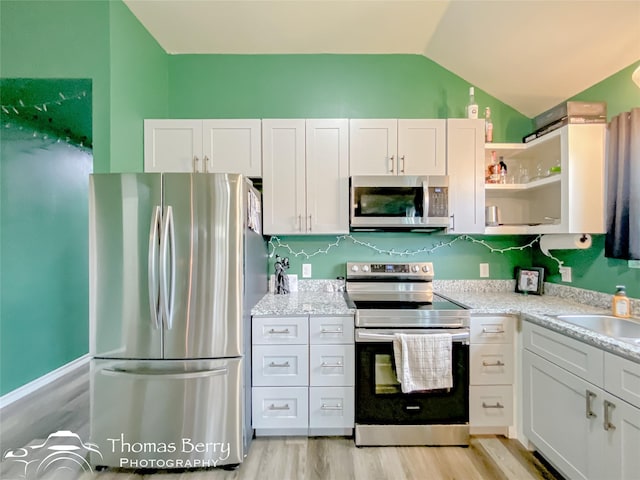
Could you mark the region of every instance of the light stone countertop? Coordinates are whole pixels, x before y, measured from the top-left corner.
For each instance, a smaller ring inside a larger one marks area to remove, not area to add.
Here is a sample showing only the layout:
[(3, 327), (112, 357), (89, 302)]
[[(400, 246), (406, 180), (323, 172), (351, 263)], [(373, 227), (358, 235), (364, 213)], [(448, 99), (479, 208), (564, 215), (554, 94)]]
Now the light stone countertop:
[[(469, 308), (471, 314), (522, 315), (523, 319), (551, 329), (634, 361), (640, 363), (640, 345), (635, 345), (617, 340), (554, 318), (553, 315), (566, 314), (611, 314), (610, 309), (604, 307), (610, 297), (594, 292), (570, 288), (561, 289), (550, 286), (548, 295), (526, 295), (514, 293), (510, 282), (491, 282), (490, 288), (485, 288), (490, 284), (475, 282), (443, 282), (439, 285), (434, 283), (436, 293)], [(300, 291), (282, 295), (266, 294), (251, 311), (253, 316), (330, 315), (353, 315), (355, 310), (348, 307), (343, 292), (325, 291), (321, 287), (311, 291)]]

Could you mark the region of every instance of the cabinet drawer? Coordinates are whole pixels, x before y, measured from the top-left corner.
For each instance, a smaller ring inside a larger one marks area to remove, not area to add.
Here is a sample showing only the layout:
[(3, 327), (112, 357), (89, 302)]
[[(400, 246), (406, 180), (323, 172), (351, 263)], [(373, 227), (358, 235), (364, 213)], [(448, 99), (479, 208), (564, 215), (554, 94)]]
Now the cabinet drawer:
[(352, 316), (329, 317), (311, 316), (309, 320), (309, 339), (311, 344), (354, 344), (354, 320)]
[(605, 390), (640, 408), (640, 364), (607, 352), (606, 351), (604, 360), (605, 378)]
[(261, 344), (308, 344), (308, 319), (305, 315), (300, 317), (254, 317), (252, 320), (252, 344), (256, 345)]
[(470, 323), (470, 343), (512, 343), (514, 336), (514, 329), (517, 319), (511, 316), (497, 316), (499, 317), (489, 316), (485, 317), (481, 316), (472, 316)]
[(354, 369), (354, 345), (312, 345), (310, 348), (309, 360), (310, 382), (310, 386), (353, 386), (355, 374)]
[(257, 345), (252, 347), (252, 382), (253, 386), (303, 386), (308, 384), (308, 347), (305, 345), (289, 345), (285, 346), (277, 345)]
[(291, 428), (306, 428), (308, 425), (308, 388), (304, 387), (254, 387), (252, 390), (252, 424), (253, 428), (276, 428), (280, 429)]
[(311, 387), (309, 390), (309, 424), (310, 428), (353, 428), (354, 424), (354, 387)]
[(535, 353), (566, 370), (598, 386), (603, 386), (604, 364), (604, 352), (595, 347), (564, 335), (529, 322), (524, 322), (523, 329), (523, 347)]
[(513, 383), (514, 375), (514, 358), (513, 345), (509, 344), (472, 344), (470, 347), (470, 385), (508, 385)]
[(470, 426), (477, 427), (488, 427), (509, 426), (513, 424), (513, 394), (511, 386), (470, 386), (470, 393), (469, 411), (470, 419)]

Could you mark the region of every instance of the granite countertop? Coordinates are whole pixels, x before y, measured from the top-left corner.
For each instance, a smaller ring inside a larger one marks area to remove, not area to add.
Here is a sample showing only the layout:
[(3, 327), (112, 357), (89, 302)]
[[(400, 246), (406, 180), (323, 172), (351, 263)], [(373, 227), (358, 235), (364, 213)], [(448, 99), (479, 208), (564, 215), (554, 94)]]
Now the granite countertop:
[(306, 291), (300, 291), (282, 295), (267, 294), (256, 304), (252, 310), (252, 316), (275, 316), (298, 315), (314, 314), (315, 315), (353, 315), (355, 310), (348, 307), (343, 292), (328, 292)]
[(610, 310), (594, 306), (569, 299), (550, 295), (525, 295), (509, 292), (470, 292), (458, 291), (452, 292), (438, 291), (438, 294), (469, 307), (472, 314), (511, 314), (522, 315), (523, 319), (553, 330), (618, 355), (640, 363), (640, 344), (635, 345), (606, 336), (579, 326), (573, 325), (553, 317), (562, 314), (600, 314), (611, 315)]
[[(579, 292), (577, 297), (573, 293), (567, 298), (562, 291), (557, 295), (525, 295), (504, 290), (500, 285), (491, 285), (491, 291), (474, 289), (466, 290), (455, 285), (444, 284), (440, 287), (452, 286), (457, 287), (450, 289), (436, 289), (436, 293), (469, 308), (472, 314), (521, 315), (524, 320), (543, 326), (640, 363), (640, 346), (626, 343), (568, 323), (552, 317), (561, 314), (610, 314), (610, 310), (603, 307), (602, 298), (590, 298), (591, 293), (587, 291)], [(355, 310), (348, 307), (343, 292), (335, 291), (300, 291), (282, 295), (266, 294), (251, 311), (253, 316), (319, 315), (353, 315)]]

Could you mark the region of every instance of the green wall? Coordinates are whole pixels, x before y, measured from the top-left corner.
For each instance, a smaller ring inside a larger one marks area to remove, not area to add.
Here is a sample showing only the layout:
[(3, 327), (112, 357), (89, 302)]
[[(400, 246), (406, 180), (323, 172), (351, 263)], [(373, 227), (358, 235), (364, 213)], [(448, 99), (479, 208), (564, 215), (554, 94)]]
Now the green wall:
[[(640, 298), (640, 269), (629, 269), (627, 261), (605, 258), (604, 253), (605, 235), (594, 235), (592, 246), (589, 250), (580, 250), (552, 251), (553, 255), (572, 268), (573, 281), (571, 286), (609, 293), (614, 293), (615, 285), (622, 284), (626, 285), (628, 295), (635, 298)], [(631, 81), (631, 74), (640, 63), (637, 62), (571, 98), (570, 100), (587, 101), (606, 101), (608, 118), (640, 106), (640, 88)], [(546, 267), (549, 281), (562, 284), (558, 269), (558, 263), (543, 255), (536, 248), (533, 259), (534, 264)]]
[[(470, 84), (427, 58), (417, 55), (326, 55), (174, 55), (169, 58), (169, 112), (172, 118), (446, 118), (463, 117)], [(486, 106), (492, 107), (495, 141), (520, 141), (523, 136), (531, 131), (531, 121), (510, 107), (476, 88), (476, 99), (482, 112)]]
[[(0, 4), (0, 76), (4, 78), (22, 78), (89, 79), (92, 86), (93, 110), (93, 172), (142, 171), (142, 119), (167, 115), (168, 57), (122, 2), (102, 0), (84, 1), (24, 1), (2, 0)], [(54, 162), (51, 169), (21, 170), (19, 176), (26, 193), (39, 192), (30, 203), (14, 203), (15, 193), (6, 189), (13, 184), (9, 161), (17, 159), (16, 152), (5, 150), (3, 143), (2, 159), (2, 239), (0, 263), (2, 304), (0, 322), (2, 353), (0, 371), (0, 396), (61, 366), (88, 352), (88, 262), (86, 228), (76, 227), (85, 235), (71, 248), (67, 237), (37, 227), (36, 219), (50, 216), (49, 203), (38, 203), (37, 198), (60, 196), (63, 184), (86, 200), (89, 170), (76, 167), (84, 180), (80, 189), (61, 166), (72, 168), (65, 157), (53, 156), (43, 149), (32, 150), (42, 157), (32, 162), (48, 158)], [(68, 212), (55, 211), (58, 218), (87, 225), (87, 201), (66, 202)], [(36, 237), (47, 241), (46, 255), (28, 254)], [(31, 291), (47, 294), (44, 302), (25, 294)], [(50, 177), (49, 183), (43, 183), (43, 173)], [(59, 189), (52, 193), (41, 185)]]

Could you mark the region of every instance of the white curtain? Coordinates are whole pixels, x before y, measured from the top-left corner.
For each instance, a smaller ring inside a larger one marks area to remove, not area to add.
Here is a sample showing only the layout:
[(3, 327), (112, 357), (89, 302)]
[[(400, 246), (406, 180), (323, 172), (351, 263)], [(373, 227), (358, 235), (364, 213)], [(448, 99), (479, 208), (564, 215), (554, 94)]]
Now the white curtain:
[(611, 119), (608, 128), (607, 170), (607, 231), (605, 243), (605, 256), (611, 258), (640, 260), (640, 108), (634, 108), (629, 112), (622, 113)]

